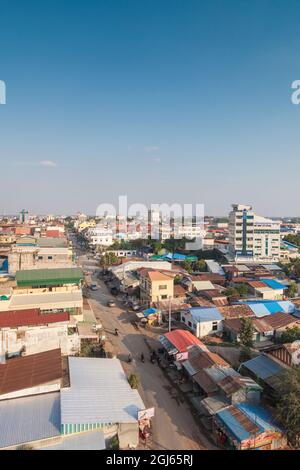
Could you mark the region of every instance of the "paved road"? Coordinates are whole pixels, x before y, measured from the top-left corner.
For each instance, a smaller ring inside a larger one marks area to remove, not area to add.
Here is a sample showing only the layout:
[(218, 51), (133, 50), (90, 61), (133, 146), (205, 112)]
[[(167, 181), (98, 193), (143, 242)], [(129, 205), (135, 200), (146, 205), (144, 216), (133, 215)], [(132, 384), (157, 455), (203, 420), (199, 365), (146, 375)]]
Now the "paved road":
[[(187, 450), (192, 449), (216, 449), (200, 430), (193, 416), (189, 405), (185, 402), (181, 403), (177, 391), (172, 386), (159, 367), (150, 363), (149, 358), (149, 350), (145, 342), (145, 336), (142, 331), (135, 329), (131, 322), (136, 314), (128, 312), (120, 306), (113, 308), (107, 307), (107, 301), (112, 298), (104, 283), (98, 280), (99, 290), (91, 293), (90, 302), (96, 317), (103, 325), (127, 374), (134, 370), (138, 373), (141, 383), (140, 392), (146, 407), (155, 407), (155, 417), (153, 421), (153, 440), (151, 445), (153, 449)], [(92, 266), (93, 262), (82, 255), (80, 262), (84, 269)], [(134, 360), (132, 365), (127, 363), (127, 358), (130, 351)], [(143, 365), (139, 357), (143, 351), (146, 361)], [(113, 335), (116, 327), (119, 331), (119, 337)]]

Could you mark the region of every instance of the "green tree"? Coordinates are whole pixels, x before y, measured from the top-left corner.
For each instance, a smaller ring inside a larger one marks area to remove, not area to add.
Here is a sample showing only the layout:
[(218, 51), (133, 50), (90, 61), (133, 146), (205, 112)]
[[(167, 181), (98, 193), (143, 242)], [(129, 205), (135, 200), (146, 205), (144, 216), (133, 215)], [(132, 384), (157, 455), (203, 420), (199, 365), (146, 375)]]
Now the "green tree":
[(300, 261), (298, 258), (294, 263), (292, 269), (292, 270), (299, 279), (300, 276)]
[(279, 421), (286, 430), (289, 441), (294, 445), (299, 446), (300, 444), (300, 370), (300, 366), (295, 366), (289, 370), (283, 375), (279, 376), (279, 389), (277, 399), (276, 414)]
[(248, 317), (243, 317), (240, 319), (241, 327), (239, 332), (239, 336), (240, 344), (245, 348), (251, 348), (253, 345), (253, 341), (254, 329), (252, 321), (252, 319)]
[(295, 341), (300, 340), (300, 328), (295, 326), (296, 327), (289, 328), (281, 334), (278, 340), (279, 343), (283, 344), (288, 343), (292, 343)]
[(239, 296), (239, 291), (238, 293), (237, 289), (234, 288), (230, 286), (226, 288), (224, 292), (225, 296), (230, 299), (233, 298), (238, 298)]
[(189, 260), (184, 260), (182, 264), (183, 269), (185, 269), (190, 275), (193, 271), (193, 265), (191, 261)]
[(239, 294), (240, 297), (244, 297), (247, 296), (248, 292), (248, 286), (245, 284), (241, 284), (237, 286), (236, 289)]
[(201, 259), (197, 261), (194, 266), (195, 267), (195, 271), (199, 271), (202, 272), (206, 271), (206, 263), (204, 259)]
[(159, 254), (161, 251), (163, 247), (163, 246), (159, 241), (155, 241), (157, 242), (154, 242), (152, 246), (153, 248), (153, 250), (155, 254)]
[(286, 292), (287, 292), (287, 296), (291, 298), (297, 296), (298, 292), (298, 285), (297, 287), (296, 283), (291, 283)]
[(101, 256), (100, 261), (100, 266), (104, 268), (104, 269), (117, 263), (118, 262), (118, 258), (116, 254), (111, 252), (108, 252)]
[(132, 389), (138, 389), (140, 382), (139, 376), (136, 374), (132, 373), (129, 377), (128, 381)]

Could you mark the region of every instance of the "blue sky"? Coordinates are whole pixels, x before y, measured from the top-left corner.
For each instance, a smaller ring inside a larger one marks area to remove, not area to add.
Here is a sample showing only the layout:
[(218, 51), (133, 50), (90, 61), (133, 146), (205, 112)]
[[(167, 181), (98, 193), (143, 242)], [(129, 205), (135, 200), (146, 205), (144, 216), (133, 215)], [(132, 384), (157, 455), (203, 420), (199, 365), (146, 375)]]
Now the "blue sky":
[(299, 215), (299, 148), (300, 106), (291, 104), (291, 83), (300, 77), (299, 28), (300, 2), (292, 0), (151, 0), (42, 0), (0, 0), (0, 80), (5, 80), (7, 88), (7, 104), (0, 107), (0, 212), (16, 212), (24, 207), (33, 212), (73, 213), (79, 210), (95, 214), (97, 205), (103, 202), (115, 203), (119, 194), (128, 194), (129, 203), (139, 202), (148, 204), (161, 202), (204, 203), (206, 214), (226, 215), (232, 202), (251, 203), (263, 215)]

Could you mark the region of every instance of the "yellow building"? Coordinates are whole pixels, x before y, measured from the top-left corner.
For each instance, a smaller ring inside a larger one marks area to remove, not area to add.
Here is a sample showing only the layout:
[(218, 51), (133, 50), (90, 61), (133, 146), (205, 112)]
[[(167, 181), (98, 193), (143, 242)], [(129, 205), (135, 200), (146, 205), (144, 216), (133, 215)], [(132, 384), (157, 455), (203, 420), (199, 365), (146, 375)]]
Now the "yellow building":
[(89, 228), (93, 228), (97, 226), (96, 221), (92, 219), (93, 220), (85, 221), (79, 224), (78, 229), (79, 232), (81, 232), (86, 229)]
[(174, 280), (172, 276), (166, 274), (159, 271), (151, 270), (142, 270), (140, 274), (141, 278), (140, 287), (140, 297), (143, 302), (147, 305), (151, 306), (154, 302), (158, 302), (162, 300), (166, 300), (173, 297), (174, 293)]

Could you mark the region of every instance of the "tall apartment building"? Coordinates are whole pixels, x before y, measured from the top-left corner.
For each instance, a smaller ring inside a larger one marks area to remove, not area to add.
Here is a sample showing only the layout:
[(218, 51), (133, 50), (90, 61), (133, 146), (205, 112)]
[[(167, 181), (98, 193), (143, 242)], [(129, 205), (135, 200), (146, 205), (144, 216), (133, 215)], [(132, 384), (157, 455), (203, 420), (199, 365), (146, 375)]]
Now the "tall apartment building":
[(280, 222), (259, 216), (255, 213), (250, 205), (232, 204), (232, 210), (229, 215), (229, 254), (238, 262), (254, 261), (259, 262), (271, 262), (278, 261), (280, 257)]

